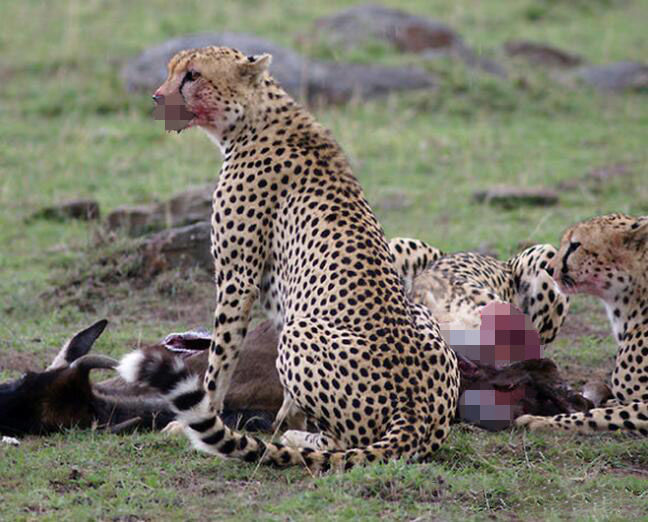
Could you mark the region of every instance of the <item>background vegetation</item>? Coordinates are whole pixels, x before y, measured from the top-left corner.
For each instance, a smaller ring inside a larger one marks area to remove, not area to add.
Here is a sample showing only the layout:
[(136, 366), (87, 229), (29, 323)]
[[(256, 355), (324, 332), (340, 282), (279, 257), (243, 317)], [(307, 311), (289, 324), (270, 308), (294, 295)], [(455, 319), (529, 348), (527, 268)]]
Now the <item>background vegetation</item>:
[[(60, 2), (4, 0), (0, 20), (0, 378), (17, 376), (9, 361), (18, 354), (38, 369), (70, 333), (104, 316), (112, 323), (97, 349), (118, 356), (141, 342), (152, 342), (171, 331), (208, 323), (213, 301), (209, 277), (198, 273), (168, 274), (141, 288), (120, 280), (78, 300), (58, 301), (54, 290), (126, 240), (106, 235), (98, 224), (27, 219), (37, 208), (71, 198), (96, 197), (104, 213), (118, 206), (164, 199), (192, 184), (214, 181), (220, 160), (217, 151), (198, 131), (169, 136), (151, 117), (150, 95), (125, 93), (119, 78), (119, 66), (143, 48), (184, 33), (227, 30), (253, 33), (295, 48), (295, 34), (307, 31), (315, 19), (350, 5), (343, 1), (138, 2), (93, 0)], [(535, 519), (640, 520), (648, 504), (648, 442), (627, 436), (603, 435), (588, 438), (508, 432), (493, 434), (458, 426), (434, 463), (425, 465), (387, 464), (314, 479), (301, 470), (278, 471), (216, 460), (192, 452), (185, 441), (154, 434), (117, 437), (77, 430), (49, 438), (27, 438), (20, 448), (0, 447), (0, 520), (47, 518), (134, 520), (222, 518), (291, 520), (356, 519)], [(399, 95), (344, 107), (317, 107), (317, 116), (330, 127), (351, 158), (355, 170), (389, 236), (416, 236), (448, 251), (486, 247), (505, 258), (527, 241), (557, 243), (563, 228), (581, 219), (610, 211), (648, 214), (648, 105), (645, 94), (602, 95), (584, 87), (562, 85), (536, 68), (518, 69), (508, 81), (489, 77), (445, 59), (427, 63), (376, 45), (344, 52), (317, 47), (302, 50), (315, 57), (370, 63), (415, 63), (436, 72), (443, 81), (436, 92)], [(383, 3), (450, 23), (481, 54), (499, 61), (503, 42), (513, 37), (542, 41), (576, 52), (592, 63), (646, 59), (648, 48), (645, 30), (648, 6), (644, 0), (561, 1), (557, 0), (402, 0)], [(561, 338), (548, 351), (575, 384), (611, 370), (614, 347), (602, 309), (590, 299), (577, 298)], [(581, 182), (577, 190), (562, 192), (559, 206), (503, 210), (471, 202), (471, 191), (500, 183), (555, 188), (561, 182), (578, 180), (593, 169), (622, 164), (626, 173), (596, 187)], [(394, 208), (392, 198), (408, 202)]]

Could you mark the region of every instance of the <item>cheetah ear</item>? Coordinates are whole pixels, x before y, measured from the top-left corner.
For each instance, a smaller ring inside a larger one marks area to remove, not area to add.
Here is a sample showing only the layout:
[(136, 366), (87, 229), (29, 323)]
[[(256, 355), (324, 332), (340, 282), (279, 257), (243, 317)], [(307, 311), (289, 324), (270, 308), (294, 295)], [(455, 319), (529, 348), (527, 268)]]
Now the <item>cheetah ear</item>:
[(629, 227), (626, 238), (628, 243), (637, 247), (637, 249), (644, 249), (648, 248), (648, 216), (641, 216)]
[(241, 64), (241, 76), (248, 79), (253, 84), (257, 83), (262, 76), (264, 72), (268, 70), (272, 60), (272, 56), (267, 53), (257, 55), (250, 55), (245, 62)]

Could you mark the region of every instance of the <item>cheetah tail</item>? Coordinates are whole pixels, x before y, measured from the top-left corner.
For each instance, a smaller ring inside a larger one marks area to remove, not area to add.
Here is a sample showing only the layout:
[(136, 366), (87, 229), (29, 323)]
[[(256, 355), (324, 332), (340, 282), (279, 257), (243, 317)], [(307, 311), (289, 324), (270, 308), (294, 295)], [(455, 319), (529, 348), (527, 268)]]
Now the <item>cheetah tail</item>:
[(420, 240), (407, 238), (393, 238), (389, 243), (389, 248), (394, 257), (395, 264), (394, 267), (401, 278), (407, 294), (410, 292), (414, 279), (430, 265), (436, 261), (444, 255), (442, 251)]
[(149, 386), (160, 392), (185, 428), (185, 432), (195, 448), (210, 454), (283, 467), (304, 465), (314, 472), (323, 472), (332, 469), (348, 469), (358, 464), (400, 457), (402, 452), (395, 443), (395, 434), (391, 433), (384, 439), (367, 448), (329, 451), (319, 451), (293, 448), (277, 443), (265, 442), (258, 438), (235, 431), (226, 426), (221, 418), (210, 411), (208, 396), (205, 392), (199, 375), (189, 371), (181, 358), (160, 352), (143, 349), (132, 352), (123, 357), (117, 369), (125, 381)]

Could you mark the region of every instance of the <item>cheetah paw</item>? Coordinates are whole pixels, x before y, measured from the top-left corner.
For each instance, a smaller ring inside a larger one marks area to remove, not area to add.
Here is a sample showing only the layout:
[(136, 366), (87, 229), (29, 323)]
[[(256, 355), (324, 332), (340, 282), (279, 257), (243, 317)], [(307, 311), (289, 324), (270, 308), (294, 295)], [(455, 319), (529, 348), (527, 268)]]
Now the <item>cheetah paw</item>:
[(184, 433), (185, 424), (179, 421), (170, 421), (161, 431), (161, 433), (169, 435), (179, 435)]

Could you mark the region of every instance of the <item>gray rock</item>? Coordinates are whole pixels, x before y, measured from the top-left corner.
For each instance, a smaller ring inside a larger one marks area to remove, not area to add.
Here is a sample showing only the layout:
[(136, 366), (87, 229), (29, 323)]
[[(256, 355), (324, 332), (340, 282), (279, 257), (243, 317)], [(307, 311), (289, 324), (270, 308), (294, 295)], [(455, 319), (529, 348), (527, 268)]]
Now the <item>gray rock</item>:
[(610, 64), (584, 67), (577, 71), (577, 77), (587, 84), (604, 91), (610, 91), (639, 90), (644, 91), (648, 90), (648, 66), (643, 64), (632, 62), (618, 62)]
[(99, 203), (94, 200), (71, 200), (55, 205), (43, 208), (35, 212), (29, 219), (44, 219), (61, 221), (71, 219), (75, 219), (87, 221), (92, 220), (99, 219), (100, 215), (100, 210)]
[(552, 67), (569, 68), (583, 64), (583, 59), (579, 56), (546, 44), (522, 40), (509, 40), (504, 45), (504, 50), (509, 56), (522, 58), (533, 64)]
[(201, 222), (191, 225), (169, 229), (152, 235), (144, 240), (140, 247), (143, 256), (142, 265), (145, 269), (146, 275), (152, 275), (169, 269), (199, 267), (213, 273), (214, 266), (210, 248), (211, 243), (210, 239), (211, 227), (208, 222)]
[(403, 52), (419, 53), (425, 59), (432, 60), (445, 55), (455, 56), (468, 65), (502, 77), (506, 76), (505, 70), (493, 61), (480, 56), (466, 46), (459, 34), (449, 26), (436, 20), (411, 14), (404, 11), (373, 4), (352, 7), (333, 15), (316, 20), (314, 30), (310, 35), (300, 37), (300, 40), (312, 40), (324, 43), (332, 47), (353, 48), (375, 41), (382, 41)]
[(151, 230), (149, 225), (150, 217), (155, 211), (155, 205), (128, 206), (118, 207), (107, 216), (106, 225), (109, 230), (123, 229), (131, 236), (136, 236), (141, 235)]
[(502, 186), (498, 186), (485, 190), (481, 190), (473, 193), (473, 199), (477, 202), (481, 202), (506, 208), (513, 208), (526, 205), (537, 206), (550, 206), (558, 203), (559, 198), (557, 193), (552, 190), (541, 188), (526, 188)]
[(225, 33), (207, 33), (178, 37), (147, 50), (126, 64), (122, 70), (122, 78), (128, 90), (154, 91), (166, 78), (166, 63), (179, 50), (215, 45), (233, 47), (247, 54), (271, 53), (273, 57), (270, 71), (273, 76), (290, 95), (298, 99), (304, 98), (310, 101), (320, 101), (328, 103), (343, 103), (356, 96), (368, 98), (385, 94), (392, 91), (428, 88), (435, 85), (435, 77), (421, 69), (410, 67), (392, 67), (335, 63), (309, 60), (295, 52), (260, 38), (244, 34), (224, 32)]
[(352, 98), (367, 99), (385, 95), (391, 92), (435, 87), (436, 83), (435, 78), (423, 70), (415, 67), (391, 67), (376, 65), (312, 62), (308, 71), (308, 99), (328, 103), (344, 103)]
[(315, 23), (316, 37), (324, 40), (331, 45), (352, 48), (372, 40), (386, 41), (401, 51), (418, 53), (430, 49), (450, 49), (464, 46), (461, 38), (452, 28), (438, 21), (413, 15), (404, 11), (373, 4), (366, 4), (352, 7), (333, 15), (318, 19)]
[(124, 229), (130, 236), (138, 236), (148, 232), (173, 227), (181, 226), (208, 220), (211, 214), (213, 185), (195, 187), (178, 194), (166, 202), (155, 204), (135, 206), (127, 206), (116, 209), (108, 215), (106, 225), (109, 230)]
[(413, 202), (412, 198), (407, 193), (399, 191), (391, 191), (383, 196), (376, 202), (376, 208), (385, 211), (392, 211), (403, 210), (412, 206)]
[(601, 192), (609, 182), (617, 178), (633, 174), (633, 170), (629, 164), (625, 163), (615, 163), (597, 167), (592, 169), (576, 179), (568, 179), (561, 182), (555, 186), (560, 190), (566, 191), (583, 190), (588, 190), (594, 192)]

